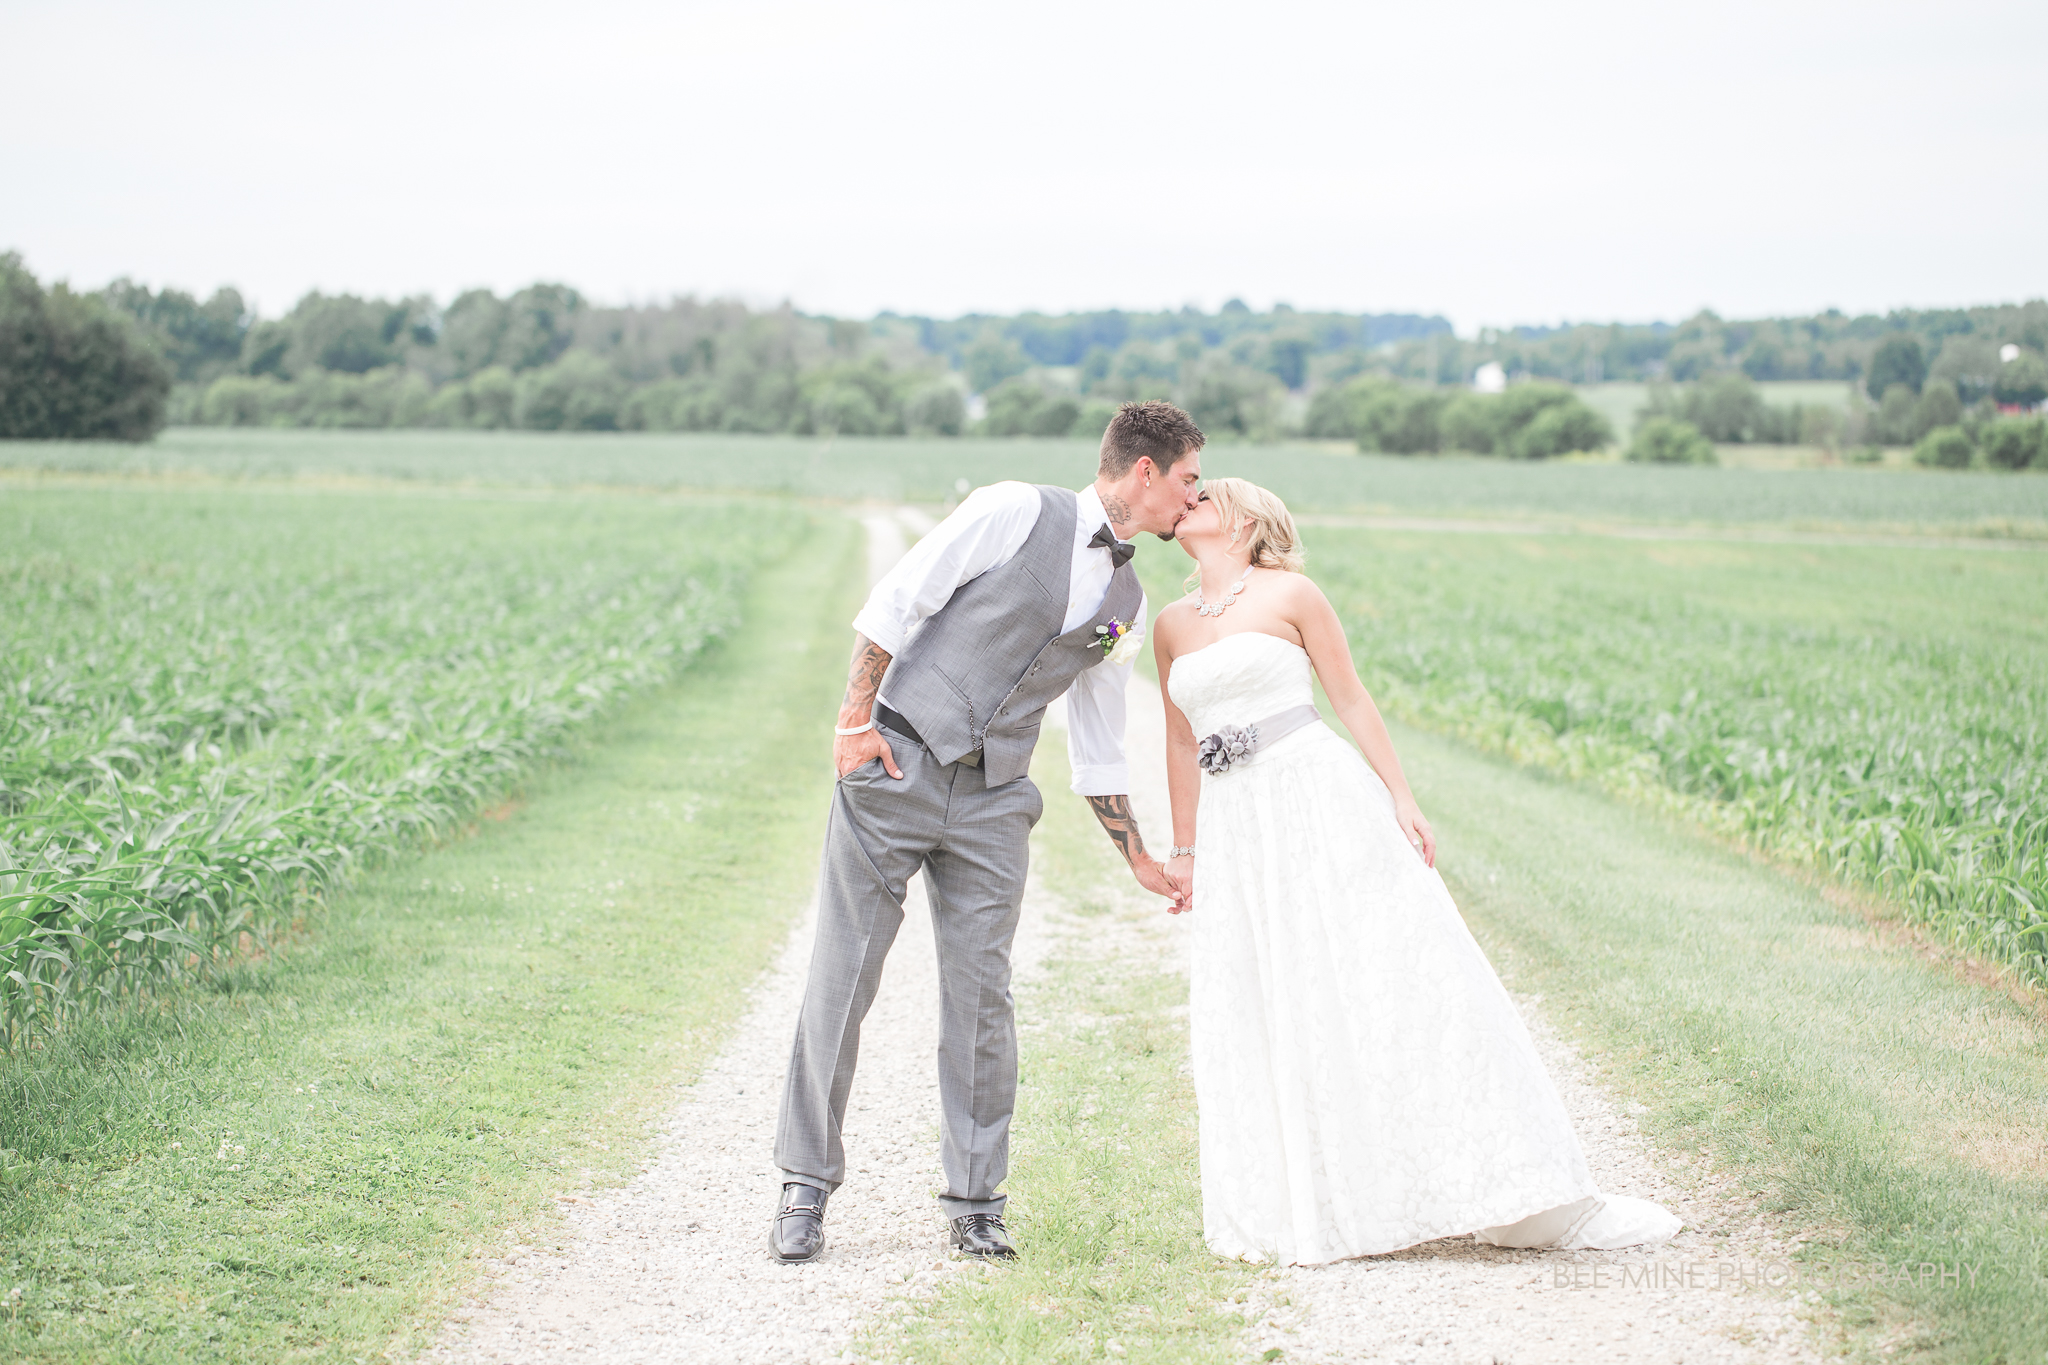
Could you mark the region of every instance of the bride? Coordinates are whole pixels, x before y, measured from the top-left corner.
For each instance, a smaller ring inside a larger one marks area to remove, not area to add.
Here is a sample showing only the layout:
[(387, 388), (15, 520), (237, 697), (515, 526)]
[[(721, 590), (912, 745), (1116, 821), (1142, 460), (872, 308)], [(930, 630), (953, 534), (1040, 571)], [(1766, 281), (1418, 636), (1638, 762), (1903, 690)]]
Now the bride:
[[(1199, 591), (1159, 613), (1153, 638), (1167, 714), (1169, 783), (1176, 846), (1168, 874), (1193, 889), (1191, 1016), (1206, 1242), (1221, 1255), (1306, 1265), (1386, 1252), (1462, 1233), (1503, 1246), (1616, 1247), (1669, 1239), (1680, 1222), (1656, 1204), (1598, 1192), (1566, 1112), (1513, 1005), (1435, 871), (1436, 839), (1411, 794), (1381, 716), (1355, 672), (1344, 631), (1323, 593), (1304, 575), (1293, 522), (1278, 497), (1241, 479), (1214, 479), (1174, 534), (1198, 567)], [(1322, 723), (1312, 703), (1311, 669), (1357, 747)]]

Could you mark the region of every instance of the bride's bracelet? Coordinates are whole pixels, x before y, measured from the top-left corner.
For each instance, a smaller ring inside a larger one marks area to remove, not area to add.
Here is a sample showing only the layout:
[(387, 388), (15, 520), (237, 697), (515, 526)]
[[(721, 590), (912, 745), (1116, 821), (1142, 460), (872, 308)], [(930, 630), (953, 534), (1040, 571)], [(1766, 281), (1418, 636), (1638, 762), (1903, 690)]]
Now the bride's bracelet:
[(1174, 846), (1170, 847), (1168, 855), (1169, 860), (1182, 856), (1192, 856), (1196, 853), (1193, 844), (1188, 846)]

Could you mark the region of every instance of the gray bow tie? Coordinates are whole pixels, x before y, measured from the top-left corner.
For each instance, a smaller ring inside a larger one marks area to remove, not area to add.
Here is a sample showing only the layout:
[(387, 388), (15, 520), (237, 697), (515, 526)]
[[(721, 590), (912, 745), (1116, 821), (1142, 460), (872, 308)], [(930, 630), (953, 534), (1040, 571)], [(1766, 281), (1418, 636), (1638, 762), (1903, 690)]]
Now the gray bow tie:
[(1089, 542), (1090, 548), (1108, 548), (1111, 552), (1113, 563), (1113, 569), (1123, 567), (1135, 554), (1135, 545), (1119, 540), (1114, 534), (1109, 524), (1104, 522)]

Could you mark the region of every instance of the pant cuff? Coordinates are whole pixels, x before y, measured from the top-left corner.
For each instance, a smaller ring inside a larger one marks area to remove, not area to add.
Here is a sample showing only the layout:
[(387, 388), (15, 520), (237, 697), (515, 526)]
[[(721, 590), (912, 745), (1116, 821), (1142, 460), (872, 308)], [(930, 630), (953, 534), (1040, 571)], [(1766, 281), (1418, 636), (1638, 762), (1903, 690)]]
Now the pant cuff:
[(937, 1197), (948, 1219), (955, 1219), (976, 1213), (1001, 1214), (1005, 1208), (1007, 1195), (997, 1194), (985, 1199), (968, 1199), (947, 1195)]
[(841, 1182), (828, 1180), (822, 1177), (783, 1169), (778, 1172), (781, 1183), (799, 1183), (823, 1190), (828, 1195), (835, 1193)]

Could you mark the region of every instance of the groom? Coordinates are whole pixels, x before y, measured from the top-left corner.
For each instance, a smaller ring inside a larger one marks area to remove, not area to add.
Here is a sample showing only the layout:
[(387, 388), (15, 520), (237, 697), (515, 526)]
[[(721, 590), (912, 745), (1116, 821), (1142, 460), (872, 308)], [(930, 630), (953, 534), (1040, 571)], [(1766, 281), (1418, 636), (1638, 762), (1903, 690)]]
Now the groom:
[(1167, 539), (1196, 501), (1202, 433), (1185, 411), (1158, 401), (1125, 404), (1104, 432), (1096, 482), (1082, 491), (1006, 482), (978, 489), (878, 582), (854, 623), (858, 635), (834, 745), (838, 780), (826, 835), (813, 958), (782, 1103), (775, 1153), (784, 1184), (769, 1240), (779, 1261), (807, 1262), (823, 1251), (825, 1202), (846, 1174), (840, 1132), (857, 1060), (860, 1030), (900, 923), (907, 878), (922, 867), (938, 952), (941, 988), (940, 1084), (946, 1193), (941, 1196), (958, 1250), (981, 1257), (1014, 1257), (1001, 1216), (1017, 1070), (1009, 959), (1026, 877), (1029, 833), (1043, 812), (1040, 794), (1026, 774), (1046, 704), (1066, 693), (1074, 791), (1086, 798), (1142, 886), (1180, 905), (1187, 893), (1144, 848), (1130, 805), (1124, 745), (1125, 669), (1103, 663), (1115, 633), (1142, 632), (1146, 601), (1129, 562), (1141, 530)]

